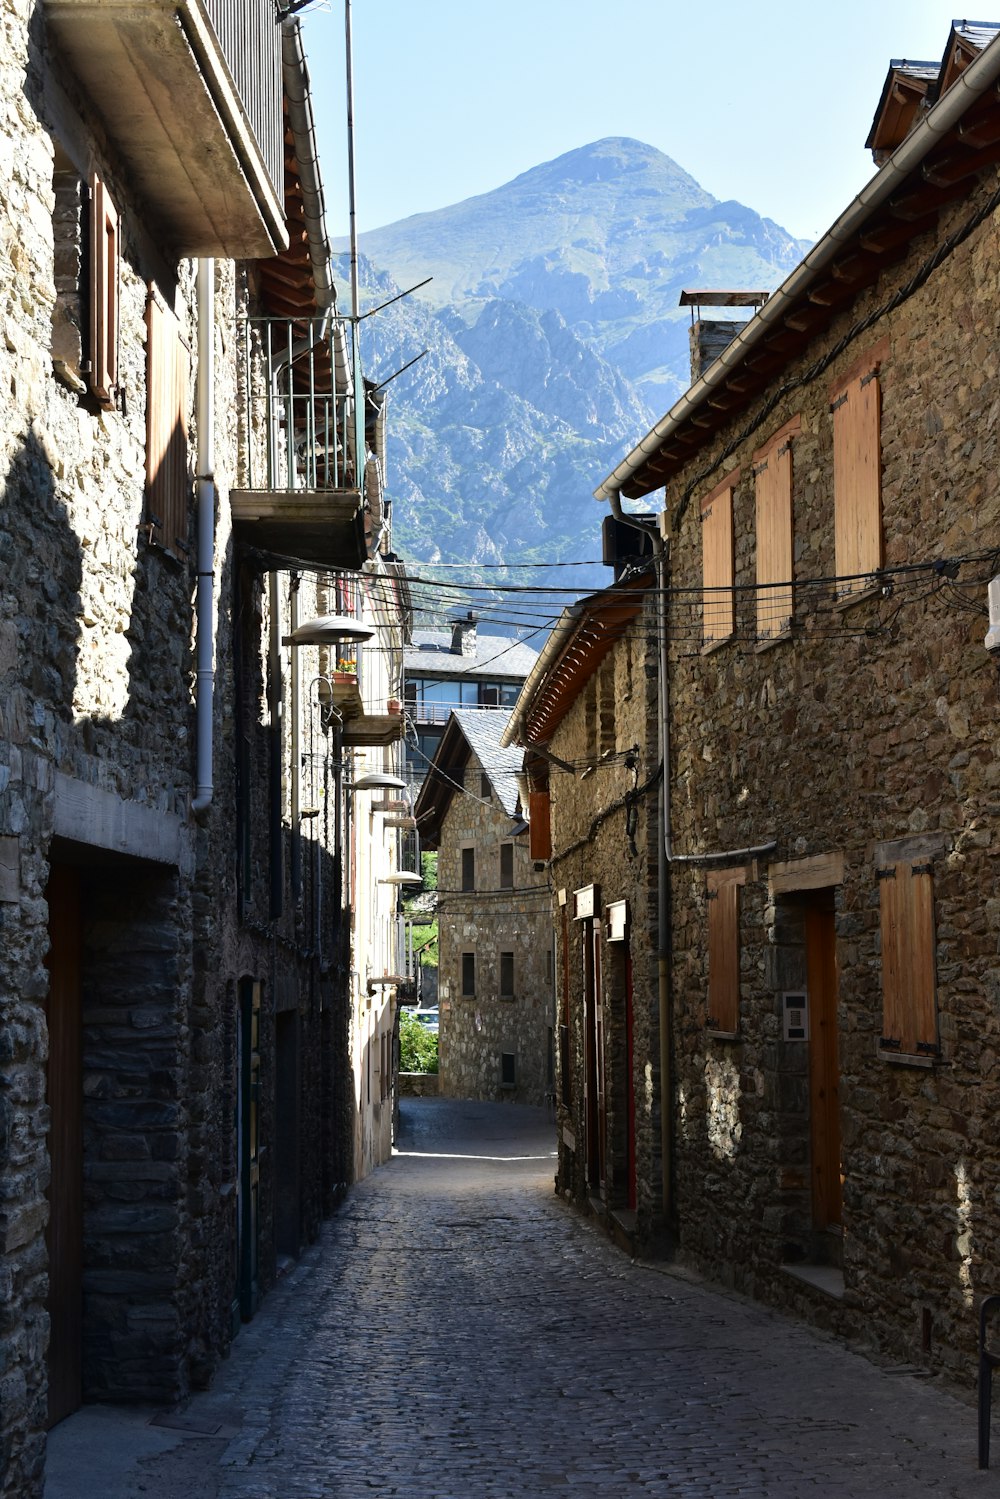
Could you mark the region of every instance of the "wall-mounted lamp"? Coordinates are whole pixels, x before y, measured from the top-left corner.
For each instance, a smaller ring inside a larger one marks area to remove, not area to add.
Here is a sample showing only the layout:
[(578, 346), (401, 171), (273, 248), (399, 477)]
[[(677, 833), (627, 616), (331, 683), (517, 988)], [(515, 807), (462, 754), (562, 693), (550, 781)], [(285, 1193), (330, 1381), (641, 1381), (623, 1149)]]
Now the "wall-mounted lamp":
[(362, 776), (351, 784), (347, 789), (352, 792), (367, 790), (392, 789), (405, 790), (407, 783), (401, 778), (388, 773), (380, 772), (373, 772)]
[(294, 646), (317, 645), (334, 645), (346, 641), (359, 642), (369, 640), (376, 634), (374, 628), (346, 615), (323, 615), (303, 622), (290, 634), (282, 637), (282, 644)]
[(411, 884), (418, 884), (422, 883), (422, 877), (417, 873), (410, 871), (399, 871), (383, 877), (378, 882), (398, 885)]

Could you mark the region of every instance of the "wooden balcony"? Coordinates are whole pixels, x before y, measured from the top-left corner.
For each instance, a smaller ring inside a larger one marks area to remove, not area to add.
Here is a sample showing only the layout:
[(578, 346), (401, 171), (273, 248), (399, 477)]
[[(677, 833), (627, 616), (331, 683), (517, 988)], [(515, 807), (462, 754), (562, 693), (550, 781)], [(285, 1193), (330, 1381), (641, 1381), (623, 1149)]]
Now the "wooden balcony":
[[(241, 0), (243, 25), (223, 27), (231, 46), (241, 49), (229, 62), (213, 22), (213, 10), (222, 25), (229, 11), (219, 0), (43, 0), (47, 27), (59, 54), (88, 95), (165, 241), (181, 256), (269, 257), (287, 246), (281, 182), (265, 158), (274, 154), (270, 135), (280, 128), (282, 105), (280, 34), (271, 0)], [(250, 113), (235, 81), (236, 76), (255, 80)], [(253, 45), (252, 67), (241, 51)]]

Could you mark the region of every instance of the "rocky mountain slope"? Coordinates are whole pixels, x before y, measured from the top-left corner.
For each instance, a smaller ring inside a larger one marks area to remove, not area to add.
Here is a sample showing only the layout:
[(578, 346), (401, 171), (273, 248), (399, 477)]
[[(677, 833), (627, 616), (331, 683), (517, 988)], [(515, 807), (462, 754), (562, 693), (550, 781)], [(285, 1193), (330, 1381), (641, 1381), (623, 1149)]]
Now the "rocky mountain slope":
[[(366, 323), (366, 366), (382, 379), (427, 347), (428, 356), (392, 385), (389, 489), (397, 503), (393, 529), (399, 548), (412, 558), (444, 561), (555, 560), (597, 555), (600, 515), (590, 492), (611, 466), (688, 385), (688, 312), (676, 306), (682, 287), (774, 287), (798, 263), (806, 246), (742, 204), (717, 202), (670, 158), (638, 141), (603, 140), (543, 164), (490, 193), (362, 235), (367, 306), (432, 275), (431, 284)], [(592, 569), (583, 586), (598, 586)]]

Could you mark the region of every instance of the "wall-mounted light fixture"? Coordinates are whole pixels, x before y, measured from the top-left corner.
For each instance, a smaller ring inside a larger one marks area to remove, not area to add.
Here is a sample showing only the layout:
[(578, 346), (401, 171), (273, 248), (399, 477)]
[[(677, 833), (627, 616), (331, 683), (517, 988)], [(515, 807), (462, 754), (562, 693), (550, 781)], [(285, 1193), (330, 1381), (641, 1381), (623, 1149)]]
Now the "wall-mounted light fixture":
[(390, 789), (405, 790), (407, 783), (400, 777), (384, 772), (372, 772), (362, 776), (349, 785), (347, 789), (352, 792), (367, 790), (373, 790)]
[(346, 641), (362, 642), (371, 639), (375, 634), (375, 629), (352, 617), (343, 615), (323, 615), (303, 622), (288, 635), (282, 636), (282, 644), (294, 646), (317, 645), (333, 645)]

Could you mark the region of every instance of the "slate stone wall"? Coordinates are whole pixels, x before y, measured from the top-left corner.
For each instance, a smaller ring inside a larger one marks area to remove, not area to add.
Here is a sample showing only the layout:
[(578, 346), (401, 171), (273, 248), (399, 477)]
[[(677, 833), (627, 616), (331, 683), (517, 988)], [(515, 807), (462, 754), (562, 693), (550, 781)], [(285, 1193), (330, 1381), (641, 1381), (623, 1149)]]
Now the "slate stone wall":
[[(558, 1058), (559, 1187), (580, 1204), (593, 1203), (602, 1213), (629, 1211), (629, 1111), (634, 1111), (634, 1171), (637, 1192), (635, 1234), (647, 1246), (659, 1235), (661, 1211), (661, 1148), (657, 889), (658, 765), (655, 604), (650, 599), (638, 620), (622, 628), (619, 640), (582, 689), (552, 738), (552, 752), (580, 769), (572, 776), (553, 767), (550, 778), (553, 855), (551, 867), (557, 940), (557, 1006), (569, 1050)], [(629, 914), (626, 941), (608, 941), (609, 927), (604, 923), (601, 962), (606, 1118), (605, 1181), (601, 1190), (588, 1181), (585, 1103), (584, 922), (576, 917), (575, 892), (593, 885), (597, 892), (596, 916), (604, 921), (608, 904), (625, 900)], [(627, 1013), (627, 967), (630, 962), (632, 997), (631, 1073)], [(635, 820), (630, 835), (630, 796)], [(634, 751), (634, 763), (626, 764), (625, 755)], [(568, 1071), (569, 1093), (562, 1084)]]
[[(438, 865), (439, 911), (439, 1090), (442, 1096), (542, 1104), (551, 1093), (550, 1063), (553, 1019), (552, 930), (546, 873), (533, 870), (526, 832), (510, 838), (512, 822), (493, 793), (482, 797), (481, 765), (473, 753), (464, 773), (464, 785), (471, 794), (454, 796), (441, 825)], [(476, 890), (462, 892), (461, 847), (473, 846), (476, 860)], [(500, 843), (513, 842), (513, 890), (500, 890)], [(500, 994), (500, 953), (514, 953), (514, 994), (509, 998)], [(462, 952), (475, 953), (475, 995), (462, 994)], [(503, 1081), (503, 1054), (513, 1058), (513, 1080)]]
[[(996, 752), (997, 671), (984, 648), (986, 585), (994, 569), (1000, 499), (995, 481), (1000, 413), (996, 216), (987, 217), (894, 311), (877, 314), (941, 241), (973, 216), (994, 180), (945, 215), (937, 235), (926, 234), (774, 382), (806, 381), (780, 398), (763, 424), (739, 441), (749, 413), (734, 418), (667, 488), (673, 598), (670, 611), (673, 839), (679, 855), (718, 853), (776, 840), (771, 860), (748, 860), (740, 909), (740, 1035), (731, 1042), (707, 1034), (708, 932), (705, 870), (674, 867), (671, 882), (677, 1142), (676, 1217), (683, 1254), (706, 1273), (878, 1346), (896, 1357), (968, 1382), (973, 1376), (977, 1298), (999, 1286), (995, 1057), (1000, 1033), (997, 864), (1000, 767)], [(810, 1200), (808, 1043), (781, 1040), (780, 993), (806, 979), (795, 893), (773, 886), (773, 866), (842, 855), (843, 874), (828, 881), (836, 932), (843, 1229), (840, 1244), (817, 1245)], [(830, 384), (838, 374), (884, 336), (890, 347), (880, 371), (882, 499), (886, 568), (899, 569), (866, 599), (838, 609), (830, 582), (835, 570)], [(940, 1058), (916, 1068), (882, 1058), (882, 962), (877, 864), (908, 856), (927, 860), (933, 876)], [(798, 413), (803, 431), (793, 442), (795, 621), (791, 637), (762, 650), (755, 643), (753, 450)], [(709, 654), (700, 653), (700, 499), (735, 465), (736, 634)], [(843, 1296), (824, 1294), (781, 1270), (822, 1260), (843, 1271)], [(808, 369), (871, 313), (876, 318), (814, 379)], [(773, 395), (762, 386), (751, 414)]]

